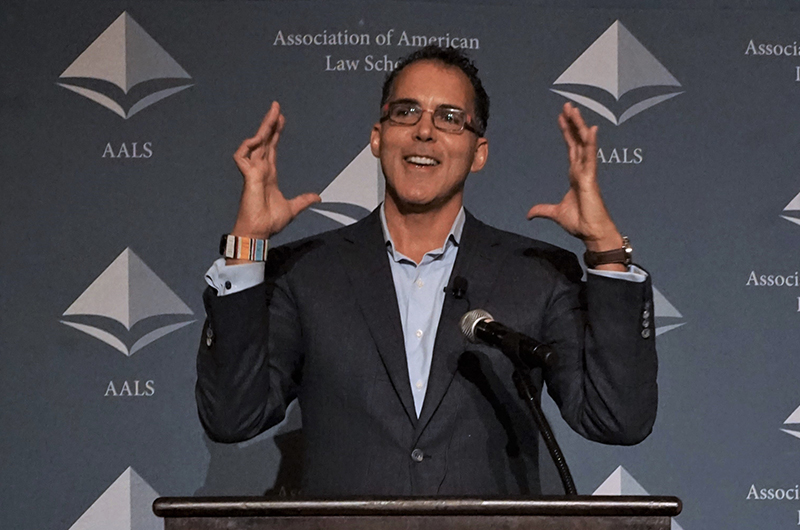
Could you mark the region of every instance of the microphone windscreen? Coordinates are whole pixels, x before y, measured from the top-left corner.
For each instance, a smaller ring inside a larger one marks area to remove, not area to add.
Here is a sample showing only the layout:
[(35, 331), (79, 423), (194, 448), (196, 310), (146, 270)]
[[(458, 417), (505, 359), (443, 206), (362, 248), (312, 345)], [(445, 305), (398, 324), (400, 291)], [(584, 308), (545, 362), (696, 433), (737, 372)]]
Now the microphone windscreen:
[(473, 309), (462, 316), (460, 320), (459, 325), (463, 335), (471, 342), (475, 343), (479, 341), (475, 335), (475, 325), (482, 320), (493, 321), (493, 317), (486, 311), (482, 309)]

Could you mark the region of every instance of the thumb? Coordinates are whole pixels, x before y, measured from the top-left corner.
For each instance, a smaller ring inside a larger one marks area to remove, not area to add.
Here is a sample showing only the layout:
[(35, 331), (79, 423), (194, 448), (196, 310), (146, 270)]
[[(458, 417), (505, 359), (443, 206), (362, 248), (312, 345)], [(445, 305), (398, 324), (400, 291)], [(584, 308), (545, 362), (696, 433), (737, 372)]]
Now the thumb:
[(530, 220), (534, 218), (545, 218), (553, 220), (557, 217), (558, 204), (537, 204), (532, 207), (527, 214), (527, 219)]
[(298, 196), (288, 201), (291, 212), (293, 217), (297, 216), (301, 212), (311, 205), (322, 201), (321, 197), (317, 194), (313, 193), (307, 193)]

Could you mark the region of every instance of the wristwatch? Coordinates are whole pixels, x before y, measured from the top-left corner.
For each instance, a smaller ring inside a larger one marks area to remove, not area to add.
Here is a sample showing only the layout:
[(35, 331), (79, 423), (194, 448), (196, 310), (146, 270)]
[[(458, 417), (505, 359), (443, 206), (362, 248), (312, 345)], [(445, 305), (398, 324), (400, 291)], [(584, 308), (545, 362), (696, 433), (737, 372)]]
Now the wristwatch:
[(599, 252), (594, 252), (587, 250), (584, 254), (583, 258), (585, 263), (588, 268), (595, 268), (599, 265), (619, 263), (628, 267), (632, 262), (632, 249), (628, 237), (622, 236), (622, 248)]
[(243, 259), (253, 261), (266, 261), (268, 246), (268, 240), (264, 239), (256, 239), (236, 236), (229, 234), (224, 234), (221, 239), (219, 248), (220, 254), (229, 259)]

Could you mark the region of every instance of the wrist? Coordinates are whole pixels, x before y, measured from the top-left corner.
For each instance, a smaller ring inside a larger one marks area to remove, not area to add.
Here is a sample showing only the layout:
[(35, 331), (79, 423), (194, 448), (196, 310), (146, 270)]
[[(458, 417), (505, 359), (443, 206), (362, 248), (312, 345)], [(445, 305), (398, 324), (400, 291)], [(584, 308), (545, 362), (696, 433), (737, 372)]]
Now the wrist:
[(226, 258), (226, 264), (233, 265), (251, 262), (261, 262), (266, 261), (268, 246), (268, 239), (243, 237), (232, 234), (224, 234), (221, 238), (219, 245), (220, 254)]
[(261, 239), (266, 240), (270, 238), (272, 234), (268, 230), (258, 229), (253, 227), (246, 223), (241, 223), (237, 221), (229, 234), (240, 238)]
[(621, 237), (621, 243), (614, 248), (596, 251), (592, 250), (587, 246), (587, 250), (584, 254), (584, 261), (587, 267), (595, 269), (613, 271), (625, 271), (632, 262), (632, 249), (627, 237)]
[(623, 244), (623, 237), (616, 229), (614, 232), (600, 238), (592, 239), (585, 239), (584, 242), (587, 250), (591, 252), (603, 252), (616, 249), (621, 248)]

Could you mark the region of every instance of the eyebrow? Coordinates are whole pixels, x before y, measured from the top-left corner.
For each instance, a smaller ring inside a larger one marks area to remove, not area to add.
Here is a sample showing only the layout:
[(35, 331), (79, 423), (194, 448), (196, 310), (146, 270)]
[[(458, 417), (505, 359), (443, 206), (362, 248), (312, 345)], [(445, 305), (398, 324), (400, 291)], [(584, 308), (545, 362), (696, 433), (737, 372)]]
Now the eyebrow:
[[(412, 98), (404, 98), (400, 99), (394, 100), (387, 102), (387, 105), (391, 104), (402, 103), (411, 104), (416, 105), (421, 107), (421, 103), (419, 101)], [(465, 111), (467, 110), (456, 105), (447, 103), (444, 103), (437, 106), (436, 109), (443, 108)]]

